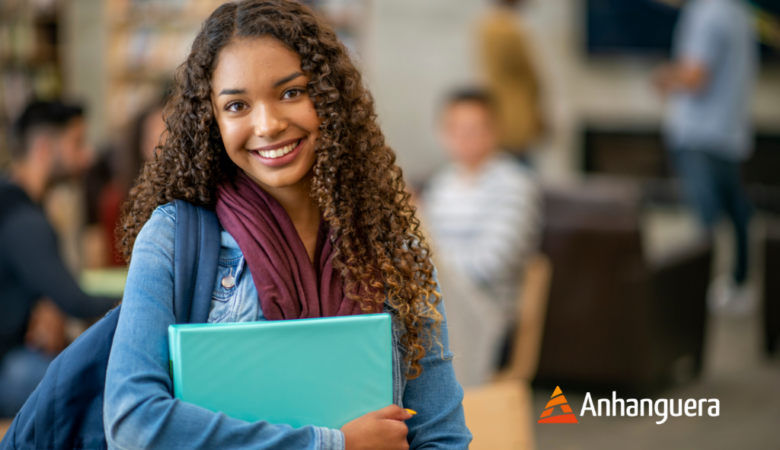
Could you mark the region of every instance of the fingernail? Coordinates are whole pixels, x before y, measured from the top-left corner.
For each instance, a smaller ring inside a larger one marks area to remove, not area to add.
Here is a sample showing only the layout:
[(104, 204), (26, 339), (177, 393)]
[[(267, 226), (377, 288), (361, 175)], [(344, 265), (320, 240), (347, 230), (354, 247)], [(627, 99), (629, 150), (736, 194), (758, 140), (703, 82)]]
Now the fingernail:
[(406, 409), (404, 410), (413, 415), (415, 415), (418, 413), (415, 411), (410, 409)]

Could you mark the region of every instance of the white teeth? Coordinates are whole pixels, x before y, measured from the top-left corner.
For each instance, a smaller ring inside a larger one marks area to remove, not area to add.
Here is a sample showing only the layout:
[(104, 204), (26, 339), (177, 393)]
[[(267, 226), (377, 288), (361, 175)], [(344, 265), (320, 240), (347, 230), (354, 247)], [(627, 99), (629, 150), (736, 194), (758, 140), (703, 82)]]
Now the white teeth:
[(289, 153), (297, 146), (298, 142), (295, 142), (279, 149), (266, 151), (262, 151), (258, 152), (262, 157), (272, 159), (280, 157)]

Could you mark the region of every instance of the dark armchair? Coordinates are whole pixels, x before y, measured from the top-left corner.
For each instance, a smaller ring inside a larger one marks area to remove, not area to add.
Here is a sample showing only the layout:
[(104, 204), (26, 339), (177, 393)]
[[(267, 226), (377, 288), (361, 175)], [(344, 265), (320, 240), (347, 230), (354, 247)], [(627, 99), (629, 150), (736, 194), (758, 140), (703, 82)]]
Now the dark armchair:
[(550, 259), (554, 267), (545, 328), (536, 380), (538, 384), (592, 390), (652, 390), (673, 380), (697, 375), (702, 365), (706, 312), (706, 293), (709, 282), (712, 253), (709, 243), (693, 242), (649, 263), (643, 252), (640, 225), (641, 194), (636, 184), (587, 183), (570, 189), (548, 190), (546, 197), (546, 222), (541, 249)]

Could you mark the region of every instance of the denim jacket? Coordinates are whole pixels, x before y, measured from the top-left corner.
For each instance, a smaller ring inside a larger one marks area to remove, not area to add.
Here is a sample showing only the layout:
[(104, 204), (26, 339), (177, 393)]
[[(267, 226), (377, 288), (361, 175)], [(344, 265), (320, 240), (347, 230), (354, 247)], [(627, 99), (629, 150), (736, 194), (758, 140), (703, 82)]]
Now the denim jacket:
[[(139, 234), (135, 243), (122, 306), (107, 369), (104, 405), (104, 423), (109, 449), (185, 448), (190, 449), (297, 449), (344, 450), (344, 435), (340, 430), (311, 426), (294, 429), (288, 425), (241, 421), (176, 399), (172, 395), (172, 382), (168, 372), (168, 326), (175, 322), (172, 306), (175, 206), (169, 204), (157, 208)], [(423, 372), (418, 378), (408, 381), (405, 375), (404, 350), (400, 343), (403, 327), (393, 318), (393, 398), (395, 404), (415, 410), (418, 414), (408, 421), (410, 448), (443, 449), (467, 449), (472, 437), (465, 425), (462, 405), (463, 391), (453, 372), (445, 319), (439, 338), (444, 347), (443, 355), (437, 346), (431, 349), (421, 361)], [(218, 272), (208, 322), (235, 322), (265, 320), (258, 300), (256, 288), (242, 253), (233, 237), (222, 229)], [(228, 275), (236, 277), (233, 287), (224, 287), (220, 281)]]

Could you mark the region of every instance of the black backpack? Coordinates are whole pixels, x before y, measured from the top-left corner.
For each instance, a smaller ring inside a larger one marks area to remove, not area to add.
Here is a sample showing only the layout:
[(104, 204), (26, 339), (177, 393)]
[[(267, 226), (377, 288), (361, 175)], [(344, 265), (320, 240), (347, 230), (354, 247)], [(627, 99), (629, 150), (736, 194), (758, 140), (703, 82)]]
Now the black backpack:
[[(103, 423), (103, 399), (108, 359), (121, 307), (121, 304), (82, 334), (52, 362), (43, 379), (16, 417), (0, 444), (0, 450), (74, 450), (98, 450), (107, 449)], [(174, 262), (174, 312), (177, 323), (205, 323), (208, 317), (220, 249), (220, 230), (216, 215), (211, 211), (177, 199)]]

